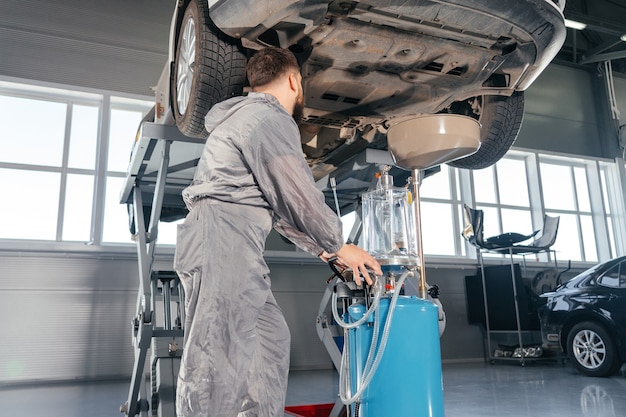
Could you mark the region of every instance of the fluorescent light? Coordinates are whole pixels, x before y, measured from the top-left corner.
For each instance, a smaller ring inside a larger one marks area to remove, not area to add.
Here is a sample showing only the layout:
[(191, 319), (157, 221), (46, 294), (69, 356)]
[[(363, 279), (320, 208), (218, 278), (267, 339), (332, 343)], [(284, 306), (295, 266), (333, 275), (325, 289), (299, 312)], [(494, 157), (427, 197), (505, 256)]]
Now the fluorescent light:
[(584, 23), (583, 23), (567, 19), (565, 19), (565, 26), (574, 29), (579, 30), (583, 30), (588, 26)]
[(621, 36), (620, 39), (621, 41), (626, 42), (626, 34), (625, 34)]

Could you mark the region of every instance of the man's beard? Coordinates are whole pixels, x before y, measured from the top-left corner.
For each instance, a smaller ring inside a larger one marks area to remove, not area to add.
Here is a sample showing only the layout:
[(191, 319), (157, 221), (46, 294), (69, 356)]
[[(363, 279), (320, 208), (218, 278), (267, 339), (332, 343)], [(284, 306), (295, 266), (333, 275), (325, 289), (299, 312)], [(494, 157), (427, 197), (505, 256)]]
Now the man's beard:
[(296, 123), (296, 124), (300, 124), (301, 121), (303, 117), (304, 105), (303, 95), (299, 94), (295, 103), (293, 111), (292, 116)]

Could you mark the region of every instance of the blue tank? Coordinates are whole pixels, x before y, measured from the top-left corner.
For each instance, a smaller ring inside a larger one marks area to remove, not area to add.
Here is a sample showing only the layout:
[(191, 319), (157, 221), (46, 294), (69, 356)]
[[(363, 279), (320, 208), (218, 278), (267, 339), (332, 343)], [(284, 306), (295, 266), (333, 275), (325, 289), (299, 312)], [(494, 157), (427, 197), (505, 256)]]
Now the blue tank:
[[(413, 296), (399, 296), (393, 315), (386, 347), (379, 365), (367, 388), (364, 392), (358, 404), (351, 407), (351, 417), (444, 417), (442, 377), (437, 305), (429, 301)], [(373, 335), (373, 323), (365, 323), (349, 331), (347, 345), (350, 357), (350, 377), (352, 392), (357, 392), (356, 381), (361, 378)], [(390, 298), (381, 298), (378, 341), (382, 338), (383, 330), (390, 304)], [(355, 322), (367, 311), (363, 304), (353, 304), (348, 308), (349, 316), (348, 321)]]

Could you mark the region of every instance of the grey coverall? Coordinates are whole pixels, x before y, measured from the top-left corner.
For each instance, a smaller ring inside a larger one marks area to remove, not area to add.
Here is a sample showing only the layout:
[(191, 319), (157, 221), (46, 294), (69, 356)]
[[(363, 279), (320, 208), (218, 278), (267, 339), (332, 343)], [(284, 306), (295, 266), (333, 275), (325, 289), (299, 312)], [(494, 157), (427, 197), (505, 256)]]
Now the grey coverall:
[(336, 252), (342, 245), (341, 221), (325, 203), (322, 193), (317, 189), (302, 153), (297, 125), (291, 116), (271, 94), (251, 93), (246, 97), (232, 98), (214, 106), (208, 114), (205, 123), (209, 135), (191, 185), (182, 192), (190, 212), (178, 229), (174, 268), (179, 274), (185, 293), (185, 340), (177, 388), (177, 417), (234, 417), (238, 416), (283, 417), (289, 364), (290, 335), (282, 313), (270, 289), (269, 270), (263, 257), (266, 238), (273, 227), (305, 251), (317, 256), (321, 251)]

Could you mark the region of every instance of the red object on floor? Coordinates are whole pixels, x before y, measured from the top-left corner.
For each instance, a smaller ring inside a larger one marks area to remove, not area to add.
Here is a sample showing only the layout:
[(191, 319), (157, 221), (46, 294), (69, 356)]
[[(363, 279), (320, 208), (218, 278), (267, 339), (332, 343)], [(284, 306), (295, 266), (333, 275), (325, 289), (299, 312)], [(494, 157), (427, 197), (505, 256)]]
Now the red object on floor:
[(315, 404), (313, 405), (289, 406), (285, 407), (285, 412), (289, 415), (297, 417), (328, 417), (334, 406), (334, 404)]

